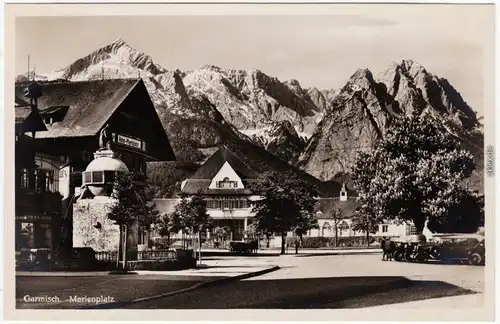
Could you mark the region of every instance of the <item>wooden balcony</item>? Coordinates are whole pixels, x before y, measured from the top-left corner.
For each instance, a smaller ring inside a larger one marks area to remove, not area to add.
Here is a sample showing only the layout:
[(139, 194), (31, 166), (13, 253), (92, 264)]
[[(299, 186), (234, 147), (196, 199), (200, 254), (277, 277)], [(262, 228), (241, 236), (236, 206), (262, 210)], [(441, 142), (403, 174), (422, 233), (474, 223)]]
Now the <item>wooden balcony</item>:
[(41, 220), (48, 220), (55, 216), (61, 215), (61, 208), (62, 196), (57, 192), (48, 192), (36, 193), (32, 190), (26, 189), (19, 189), (16, 193), (15, 203), (16, 211), (15, 209), (16, 219), (31, 219), (35, 220), (39, 218)]

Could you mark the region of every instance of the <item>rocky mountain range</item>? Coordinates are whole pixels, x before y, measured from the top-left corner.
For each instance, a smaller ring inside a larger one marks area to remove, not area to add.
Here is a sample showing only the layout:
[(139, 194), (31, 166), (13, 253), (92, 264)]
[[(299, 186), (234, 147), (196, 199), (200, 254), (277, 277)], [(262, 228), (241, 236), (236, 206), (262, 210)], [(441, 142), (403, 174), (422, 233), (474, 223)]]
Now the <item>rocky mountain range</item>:
[[(434, 75), (417, 63), (410, 60), (404, 60), (394, 63), (381, 73), (375, 74), (366, 69), (357, 70), (341, 89), (303, 88), (297, 80), (282, 81), (259, 70), (236, 70), (207, 65), (192, 71), (167, 70), (154, 62), (151, 57), (132, 48), (122, 38), (89, 54), (66, 67), (49, 73), (36, 75), (38, 80), (83, 80), (107, 78), (143, 78), (178, 158), (188, 161), (199, 161), (204, 159), (203, 149), (226, 143), (244, 142), (259, 146), (283, 160), (322, 180), (336, 179), (345, 175), (357, 152), (371, 148), (379, 137), (383, 136), (395, 118), (415, 110), (429, 113), (442, 123), (450, 133), (456, 136), (477, 157), (479, 170), (475, 181), (482, 181), (483, 137), (480, 124), (475, 113), (447, 80)], [(16, 81), (26, 80), (26, 75), (19, 75)]]

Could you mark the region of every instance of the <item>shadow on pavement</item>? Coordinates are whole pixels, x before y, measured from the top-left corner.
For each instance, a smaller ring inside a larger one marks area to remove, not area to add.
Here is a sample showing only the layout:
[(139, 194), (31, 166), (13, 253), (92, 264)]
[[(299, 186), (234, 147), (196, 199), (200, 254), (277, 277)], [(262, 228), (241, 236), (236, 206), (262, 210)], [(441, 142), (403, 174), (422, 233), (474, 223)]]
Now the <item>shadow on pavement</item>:
[[(135, 299), (156, 295), (187, 288), (197, 284), (211, 279), (210, 277), (202, 276), (151, 275), (129, 276), (121, 276), (116, 276), (69, 277), (22, 277), (16, 278), (16, 308), (29, 309), (58, 309), (71, 308), (73, 309), (92, 304), (91, 302), (76, 302), (70, 299), (76, 296), (87, 296), (91, 297), (108, 296), (112, 297), (113, 301), (126, 304)], [(33, 297), (41, 297), (46, 296), (58, 298), (59, 302), (25, 302), (26, 296)]]
[(246, 280), (205, 288), (179, 295), (126, 306), (127, 308), (142, 309), (282, 309), (317, 309), (340, 308), (356, 308), (381, 305), (449, 296), (470, 294), (475, 292), (440, 281), (413, 281), (403, 277), (341, 277), (337, 278), (309, 278), (274, 280)]

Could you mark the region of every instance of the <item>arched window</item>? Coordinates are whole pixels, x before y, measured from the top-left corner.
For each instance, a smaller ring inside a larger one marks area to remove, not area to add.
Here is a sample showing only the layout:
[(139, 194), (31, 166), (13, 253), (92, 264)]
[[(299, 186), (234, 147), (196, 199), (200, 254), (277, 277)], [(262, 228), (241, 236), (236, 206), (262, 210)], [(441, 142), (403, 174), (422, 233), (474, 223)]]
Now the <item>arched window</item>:
[(349, 228), (349, 224), (345, 221), (343, 221), (338, 225), (339, 231), (340, 229), (339, 234), (339, 236), (343, 236), (344, 231), (348, 231), (350, 227)]
[(224, 177), (222, 181), (218, 181), (216, 184), (216, 187), (219, 188), (237, 188), (237, 181), (231, 181), (228, 177)]

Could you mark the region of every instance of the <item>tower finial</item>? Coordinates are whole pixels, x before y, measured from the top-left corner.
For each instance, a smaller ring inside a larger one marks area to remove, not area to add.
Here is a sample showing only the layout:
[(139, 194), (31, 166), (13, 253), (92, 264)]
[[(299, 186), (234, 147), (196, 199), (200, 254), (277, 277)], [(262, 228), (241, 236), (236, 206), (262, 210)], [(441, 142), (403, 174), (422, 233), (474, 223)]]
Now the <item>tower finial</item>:
[(343, 182), (342, 185), (340, 192), (340, 201), (346, 201), (347, 199), (347, 192), (345, 184), (345, 182)]
[(29, 82), (30, 80), (30, 55), (28, 55), (28, 67), (27, 76)]

